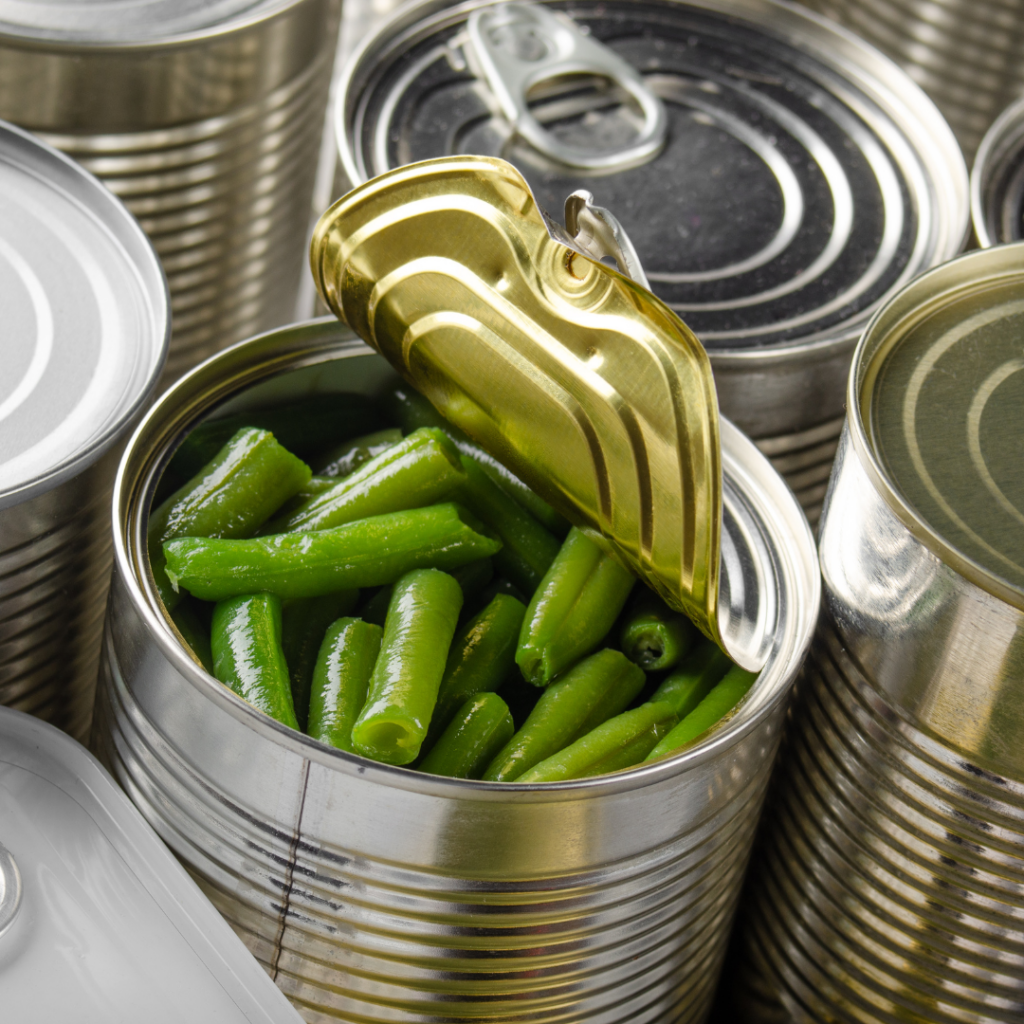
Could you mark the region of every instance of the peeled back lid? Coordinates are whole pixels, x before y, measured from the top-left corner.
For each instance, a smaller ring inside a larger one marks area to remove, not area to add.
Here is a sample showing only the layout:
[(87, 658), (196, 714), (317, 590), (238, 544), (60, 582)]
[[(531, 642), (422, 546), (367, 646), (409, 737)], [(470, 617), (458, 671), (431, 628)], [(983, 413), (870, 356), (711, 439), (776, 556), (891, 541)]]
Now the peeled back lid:
[(170, 321), (165, 277), (150, 242), (120, 201), (77, 164), (20, 129), (0, 121), (0, 293), (3, 304), (0, 335), (0, 509), (21, 502), (78, 473), (108, 449), (151, 391), (166, 358)]
[[(877, 306), (919, 272), (950, 257), (961, 247), (968, 223), (967, 172), (952, 133), (930, 100), (891, 62), (851, 36), (806, 12), (762, 0), (610, 0), (538, 5), (546, 18), (564, 11), (589, 41), (598, 40), (660, 99), (668, 125), (662, 148), (620, 167), (569, 167), (551, 145), (608, 153), (628, 149), (656, 129), (652, 112), (624, 101), (637, 90), (627, 77), (587, 56), (574, 74), (562, 48), (545, 46), (553, 34), (546, 22), (528, 26), (530, 6), (466, 3), (450, 6), (428, 0), (404, 10), (361, 49), (340, 90), (335, 122), (345, 171), (356, 184), (396, 166), (448, 154), (498, 154), (522, 171), (542, 208), (558, 209), (566, 195), (583, 186), (618, 217), (635, 245), (654, 292), (685, 320), (712, 353), (855, 337)], [(503, 63), (510, 90), (492, 86), (494, 58)], [(524, 113), (513, 131), (512, 106), (517, 88)]]

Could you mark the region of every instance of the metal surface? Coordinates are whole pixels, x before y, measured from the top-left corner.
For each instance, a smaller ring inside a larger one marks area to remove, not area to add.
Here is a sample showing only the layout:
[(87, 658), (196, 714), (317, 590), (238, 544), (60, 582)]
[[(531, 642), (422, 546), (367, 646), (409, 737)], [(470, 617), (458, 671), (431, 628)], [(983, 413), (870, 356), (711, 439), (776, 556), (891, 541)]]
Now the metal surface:
[(985, 248), (995, 245), (1021, 240), (1024, 236), (1024, 97), (1008, 107), (994, 122), (982, 140), (971, 173), (971, 209), (975, 235), (980, 247)]
[(166, 355), (169, 318), (166, 284), (150, 243), (120, 203), (74, 163), (18, 129), (0, 123), (0, 292), (3, 296), (3, 319), (0, 323), (0, 591), (0, 702), (48, 719), (81, 739), (88, 732), (111, 554), (109, 501), (120, 441), (153, 390)]
[[(1024, 1013), (1024, 826), (1024, 700), (1024, 586), (1003, 560), (1023, 560), (1022, 532), (993, 533), (1003, 509), (983, 470), (996, 482), (1005, 464), (1004, 440), (1020, 448), (1022, 402), (1007, 401), (1024, 378), (1024, 361), (1004, 357), (1004, 331), (1019, 335), (1020, 312), (1005, 301), (1024, 287), (1024, 245), (972, 253), (922, 277), (878, 315), (855, 356), (850, 388), (850, 410), (823, 518), (820, 548), (826, 606), (795, 717), (745, 915), (746, 1008), (751, 1020), (966, 1022), (1019, 1021)], [(920, 467), (927, 469), (947, 508), (978, 532), (973, 492), (989, 492), (985, 558), (966, 543), (970, 536), (922, 500)], [(899, 413), (900, 433), (920, 441), (919, 461), (894, 459), (892, 426), (884, 412)], [(889, 394), (885, 375), (900, 378), (902, 348), (915, 359), (920, 379)], [(936, 370), (961, 374), (957, 390), (966, 407), (937, 391)], [(936, 440), (948, 447), (951, 458), (935, 463), (928, 445)]]
[[(60, 32), (41, 23), (49, 19), (58, 25), (61, 5), (7, 3), (0, 3), (0, 19), (15, 8), (28, 11), (17, 31), (0, 29), (0, 116), (28, 128), (81, 163), (122, 199), (153, 241), (166, 271), (172, 296), (173, 340), (167, 371), (169, 379), (233, 341), (292, 319), (308, 230), (309, 209), (338, 24), (339, 0), (267, 0), (199, 6), (170, 3), (67, 4), (78, 12)], [(39, 7), (47, 17), (29, 17)]]
[(0, 843), (0, 936), (11, 926), (20, 907), (22, 892), (20, 873), (14, 859), (6, 848)]
[(601, 1024), (699, 1022), (707, 1013), (790, 687), (816, 616), (819, 583), (808, 526), (779, 478), (736, 429), (723, 422), (725, 572), (732, 572), (737, 551), (753, 550), (774, 596), (774, 650), (747, 702), (707, 742), (669, 760), (604, 778), (547, 786), (489, 784), (421, 776), (327, 748), (260, 715), (204, 673), (182, 649), (160, 609), (145, 568), (146, 509), (174, 444), (204, 414), (311, 391), (354, 390), (375, 393), (397, 379), (386, 363), (332, 319), (284, 329), (232, 349), (194, 371), (154, 407), (125, 453), (117, 488), (117, 559), (98, 708), (97, 744), (127, 791), (308, 1021), (518, 1021)]

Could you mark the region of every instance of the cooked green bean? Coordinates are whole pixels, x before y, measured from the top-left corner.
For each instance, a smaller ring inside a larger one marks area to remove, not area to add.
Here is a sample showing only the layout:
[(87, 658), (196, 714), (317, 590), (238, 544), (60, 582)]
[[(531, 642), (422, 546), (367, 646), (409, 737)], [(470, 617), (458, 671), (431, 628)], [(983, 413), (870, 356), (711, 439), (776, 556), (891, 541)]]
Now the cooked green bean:
[(697, 630), (685, 616), (672, 610), (655, 594), (645, 587), (639, 588), (626, 613), (620, 636), (620, 645), (625, 655), (646, 671), (657, 671), (671, 669), (687, 654), (697, 636)]
[(155, 584), (166, 607), (171, 610), (180, 598), (166, 577), (162, 546), (165, 541), (184, 536), (234, 538), (249, 537), (289, 498), (308, 482), (311, 475), (308, 466), (285, 449), (265, 430), (245, 428), (237, 431), (197, 474), (169, 497), (151, 514), (148, 529), (149, 556)]
[(317, 473), (326, 478), (341, 478), (349, 475), (365, 463), (401, 441), (403, 432), (398, 428), (388, 428), (349, 440), (331, 450), (318, 463)]
[(465, 615), (467, 606), (478, 599), (493, 578), (493, 560), (488, 557), (470, 563), (450, 572), (459, 584), (464, 596), (463, 615)]
[(501, 542), (483, 533), (485, 529), (471, 514), (451, 503), (368, 518), (328, 530), (280, 534), (244, 540), (221, 540), (193, 537), (175, 539), (165, 545), (168, 575), (172, 583), (205, 600), (219, 600), (241, 593), (268, 591), (287, 599), (317, 596), (345, 589), (387, 585), (414, 568), (454, 569), (499, 551)]
[(372, 516), (430, 505), (450, 495), (466, 478), (457, 451), (446, 434), (439, 430), (427, 428), (415, 433), (369, 461), (349, 476), (335, 482), (333, 487), (314, 497), (298, 508), (268, 524), (265, 533), (322, 530)]
[(327, 628), (315, 664), (310, 695), (307, 732), (313, 738), (342, 750), (356, 752), (351, 738), (352, 728), (365, 702), (373, 669), (381, 647), (383, 632), (381, 627), (361, 620), (347, 617), (338, 619)]
[(651, 702), (662, 701), (670, 703), (681, 721), (704, 699), (716, 683), (721, 680), (732, 664), (728, 657), (711, 641), (703, 638), (697, 646), (677, 669), (664, 678), (650, 698)]
[(351, 612), (359, 596), (358, 590), (353, 589), (316, 597), (299, 599), (288, 603), (283, 608), (282, 646), (289, 672), (295, 713), (301, 729), (306, 730), (311, 684), (320, 647), (328, 626), (340, 617)]
[(358, 751), (376, 760), (395, 765), (407, 764), (418, 756), (430, 722), (463, 598), (457, 582), (449, 575), (434, 569), (420, 569), (408, 573), (396, 582), (389, 609), (381, 649), (371, 678), (367, 700), (352, 729), (352, 741)]
[(525, 678), (535, 685), (542, 686), (601, 644), (617, 618), (635, 582), (631, 574), (580, 530), (573, 528), (530, 601), (520, 636), (516, 660)]
[(495, 755), (514, 734), (514, 726), (507, 704), (494, 692), (484, 692), (471, 697), (458, 707), (449, 724), (419, 766), (420, 771), (431, 774), (459, 778), (478, 779)]
[(540, 762), (515, 780), (522, 783), (555, 782), (590, 777), (626, 769), (640, 763), (666, 734), (677, 724), (678, 718), (669, 704), (651, 702), (620, 714), (603, 723), (560, 751)]
[(171, 613), (171, 617), (187, 647), (208, 673), (213, 674), (213, 664), (209, 630), (200, 619), (191, 602), (186, 600), (180, 602)]
[(301, 456), (309, 456), (354, 435), (386, 425), (374, 401), (361, 393), (308, 394), (300, 399), (204, 422), (195, 427), (179, 446), (170, 463), (169, 470), (183, 479), (193, 476), (242, 427), (255, 427), (271, 432), (283, 447)]
[(492, 781), (514, 781), (526, 771), (626, 708), (641, 690), (645, 679), (644, 672), (618, 651), (604, 649), (578, 663), (543, 692), (523, 725), (489, 765), (482, 778)]
[(645, 760), (650, 761), (674, 752), (687, 745), (713, 727), (739, 703), (747, 693), (757, 677), (757, 673), (749, 672), (734, 665), (710, 691), (690, 714), (683, 718), (676, 727), (657, 744)]
[(258, 710), (295, 730), (298, 726), (293, 705), (288, 671), (281, 645), (282, 623), (281, 602), (274, 594), (258, 593), (238, 596), (219, 602), (214, 609), (211, 633), (211, 644), (215, 677)]
[(378, 588), (361, 604), (358, 610), (358, 617), (366, 621), (384, 627), (388, 610), (394, 586), (389, 584)]

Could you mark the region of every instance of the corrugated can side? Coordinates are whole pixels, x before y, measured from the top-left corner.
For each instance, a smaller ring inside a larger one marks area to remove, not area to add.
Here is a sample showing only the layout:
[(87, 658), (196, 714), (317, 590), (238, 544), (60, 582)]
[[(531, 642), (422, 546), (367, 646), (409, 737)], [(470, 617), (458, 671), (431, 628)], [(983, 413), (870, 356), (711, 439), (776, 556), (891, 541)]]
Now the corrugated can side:
[(159, 402), (131, 442), (119, 474), (115, 573), (108, 618), (94, 744), (132, 798), (307, 1020), (385, 1021), (698, 1022), (710, 1006), (791, 684), (812, 629), (817, 605), (817, 575), (808, 528), (781, 481), (736, 430), (724, 424), (733, 511), (765, 543), (764, 571), (777, 574), (780, 627), (771, 660), (746, 705), (707, 743), (672, 760), (603, 778), (550, 786), (493, 785), (423, 776), (331, 750), (258, 714), (205, 674), (183, 653), (154, 601), (140, 556), (146, 517), (140, 513), (175, 440), (203, 411), (260, 381), (277, 395), (343, 387), (372, 393), (395, 377), (389, 366), (334, 321), (281, 330), (236, 347), (198, 368)]

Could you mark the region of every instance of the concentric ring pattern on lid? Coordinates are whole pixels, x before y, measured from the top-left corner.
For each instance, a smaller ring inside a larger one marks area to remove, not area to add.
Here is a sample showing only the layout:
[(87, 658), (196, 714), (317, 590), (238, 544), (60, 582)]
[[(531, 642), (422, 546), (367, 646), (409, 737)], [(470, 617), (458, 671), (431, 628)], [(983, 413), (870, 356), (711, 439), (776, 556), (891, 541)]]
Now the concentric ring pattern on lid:
[[(673, 307), (714, 353), (855, 336), (878, 305), (919, 272), (955, 251), (962, 242), (967, 214), (965, 172), (951, 133), (930, 101), (881, 55), (813, 16), (781, 5), (720, 0), (698, 2), (576, 2), (565, 9), (579, 25), (637, 68), (668, 110), (668, 142), (657, 157), (639, 166), (603, 175), (558, 167), (514, 136), (467, 59), (465, 25), (473, 3), (442, 10), (420, 4), (420, 21), (411, 23), (411, 9), (364, 50), (339, 109), (343, 157), (349, 175), (360, 181), (400, 164), (456, 152), (502, 155), (524, 172), (541, 206), (557, 216), (568, 193), (583, 186), (622, 220), (656, 293)], [(627, 144), (636, 129), (636, 115), (612, 94), (571, 79), (544, 84), (531, 95), (531, 111), (555, 136), (578, 146)]]
[(169, 332), (169, 313), (165, 279), (148, 239), (118, 200), (80, 167), (26, 133), (0, 121), (0, 294), (4, 298), (0, 325), (0, 508), (16, 504), (65, 480), (99, 457), (139, 408), (165, 359)]

